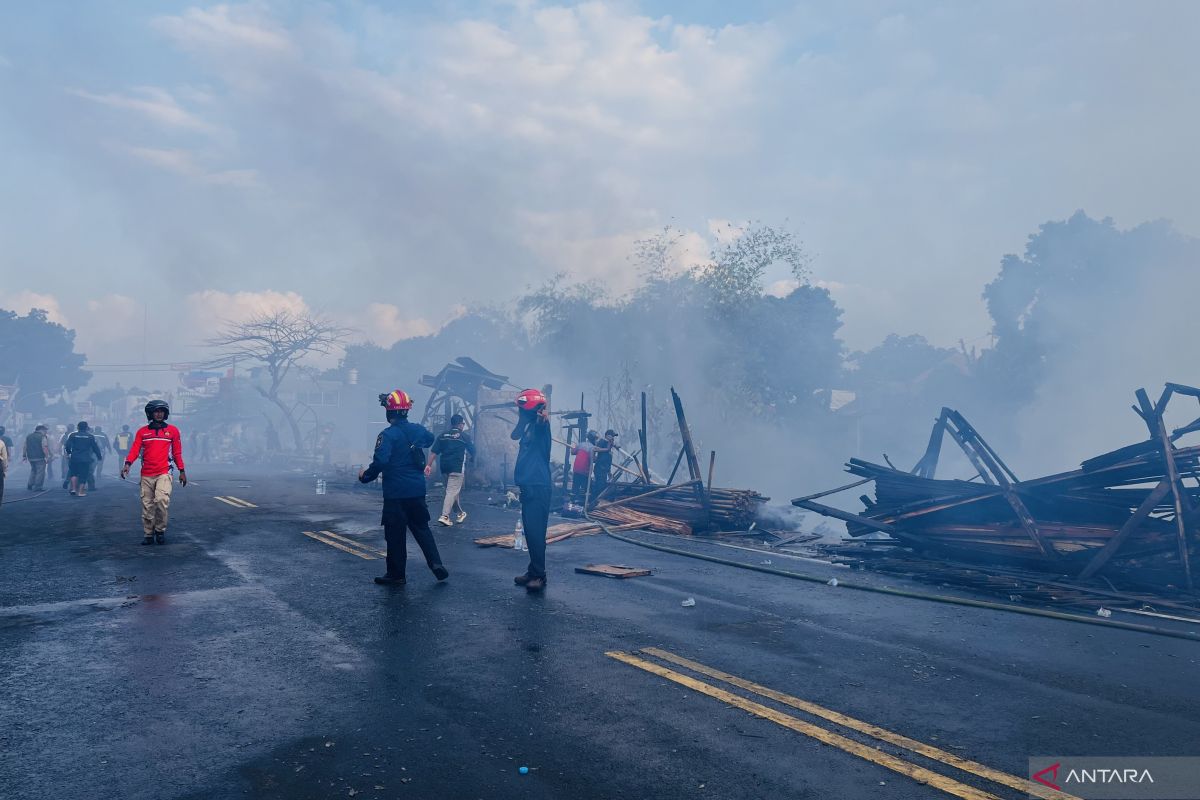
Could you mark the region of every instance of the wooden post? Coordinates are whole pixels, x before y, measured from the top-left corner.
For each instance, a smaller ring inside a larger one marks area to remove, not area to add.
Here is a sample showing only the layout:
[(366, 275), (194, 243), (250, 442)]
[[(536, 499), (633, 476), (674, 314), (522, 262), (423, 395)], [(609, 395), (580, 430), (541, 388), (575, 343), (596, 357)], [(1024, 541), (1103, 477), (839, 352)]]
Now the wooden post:
[(671, 485), (682, 461), (685, 454), (685, 449), (681, 448), (673, 468), (667, 480), (667, 485)]
[(1091, 560), (1078, 576), (1078, 580), (1085, 580), (1089, 578), (1101, 569), (1119, 549), (1124, 542), (1144, 521), (1170, 491), (1170, 485), (1167, 479), (1163, 479), (1155, 488), (1119, 530)]
[(688, 461), (689, 472), (692, 481), (696, 482), (696, 492), (703, 508), (709, 525), (711, 525), (712, 517), (712, 509), (710, 497), (702, 482), (702, 477), (698, 459), (684, 413), (681, 399), (672, 386), (671, 393), (684, 450)]
[(685, 454), (687, 459), (690, 477), (692, 481), (701, 480), (701, 471), (691, 435), (687, 423), (680, 397), (672, 386), (671, 394), (677, 417), (677, 421)]
[[(1144, 388), (1139, 388), (1135, 393), (1140, 408), (1134, 408), (1144, 420), (1152, 438), (1157, 438), (1166, 466), (1166, 479), (1169, 483), (1174, 506), (1176, 531), (1180, 560), (1183, 568), (1186, 585), (1189, 591), (1194, 591), (1194, 584), (1190, 564), (1190, 556), (1188, 548), (1185, 508), (1190, 511), (1190, 503), (1184, 497), (1180, 490), (1182, 485), (1178, 469), (1174, 456), (1174, 449), (1164, 421), (1163, 414), (1172, 394), (1176, 391), (1175, 385), (1167, 383), (1157, 405), (1152, 405)], [(1181, 387), (1188, 390), (1192, 387)]]
[(647, 427), (647, 396), (644, 390), (641, 394), (641, 427), (639, 431), (639, 435), (641, 451), (641, 465), (640, 465), (644, 480), (647, 484), (651, 484), (648, 450), (647, 442), (648, 438)]

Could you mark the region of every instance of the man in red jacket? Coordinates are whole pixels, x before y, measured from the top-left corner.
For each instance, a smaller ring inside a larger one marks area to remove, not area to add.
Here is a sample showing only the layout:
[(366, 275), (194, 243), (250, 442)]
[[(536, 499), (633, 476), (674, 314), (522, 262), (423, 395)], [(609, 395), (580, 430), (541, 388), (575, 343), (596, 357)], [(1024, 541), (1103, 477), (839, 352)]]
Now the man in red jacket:
[(122, 479), (126, 478), (133, 463), (140, 454), (142, 461), (140, 487), (144, 536), (142, 545), (164, 544), (172, 486), (171, 461), (178, 468), (180, 485), (186, 487), (187, 481), (182, 454), (182, 437), (178, 428), (165, 422), (169, 416), (169, 405), (161, 400), (152, 400), (144, 406), (148, 424), (137, 431), (120, 473)]

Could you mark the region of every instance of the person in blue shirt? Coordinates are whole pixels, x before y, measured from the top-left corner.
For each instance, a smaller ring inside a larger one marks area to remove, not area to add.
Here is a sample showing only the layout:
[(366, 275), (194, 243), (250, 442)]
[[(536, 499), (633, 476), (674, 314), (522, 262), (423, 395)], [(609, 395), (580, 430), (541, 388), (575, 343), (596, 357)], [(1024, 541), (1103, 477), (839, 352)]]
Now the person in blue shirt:
[(513, 582), (531, 592), (543, 591), (546, 584), (545, 550), (552, 486), (550, 467), (551, 433), (547, 400), (543, 392), (535, 389), (527, 389), (519, 394), (516, 400), (519, 418), (510, 438), (520, 442), (514, 472), (514, 481), (520, 489), (523, 529), (531, 561), (525, 574), (516, 577)]
[(406, 583), (406, 529), (411, 532), (436, 579), (443, 582), (449, 574), (443, 564), (429, 524), (430, 516), (426, 505), (425, 456), (422, 449), (433, 444), (433, 435), (423, 426), (408, 421), (407, 416), (413, 405), (411, 398), (400, 389), (379, 397), (385, 409), (389, 426), (377, 437), (372, 463), (358, 475), (361, 483), (372, 483), (382, 472), (384, 503), (381, 523), (384, 528), (387, 547), (385, 575), (373, 579), (377, 584), (398, 586)]

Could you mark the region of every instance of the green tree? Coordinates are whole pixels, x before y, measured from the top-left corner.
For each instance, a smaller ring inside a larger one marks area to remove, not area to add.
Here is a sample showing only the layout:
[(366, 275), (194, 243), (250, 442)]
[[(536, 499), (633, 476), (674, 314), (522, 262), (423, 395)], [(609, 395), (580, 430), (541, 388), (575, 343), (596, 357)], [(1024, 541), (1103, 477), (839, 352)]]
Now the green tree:
[(87, 357), (75, 351), (75, 332), (49, 320), (46, 310), (34, 309), (23, 317), (12, 311), (0, 309), (0, 385), (17, 387), (10, 402), (0, 413), (0, 417), (14, 408), (31, 413), (45, 413), (45, 396), (78, 389), (86, 384), (92, 375), (83, 368)]

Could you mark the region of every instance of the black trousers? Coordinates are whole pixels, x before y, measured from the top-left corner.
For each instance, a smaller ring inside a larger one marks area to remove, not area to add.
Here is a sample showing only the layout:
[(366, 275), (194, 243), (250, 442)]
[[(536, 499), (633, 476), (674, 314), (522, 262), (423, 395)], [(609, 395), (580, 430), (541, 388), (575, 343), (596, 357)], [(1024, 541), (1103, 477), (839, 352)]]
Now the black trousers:
[(590, 496), (594, 504), (607, 487), (609, 483), (609, 470), (597, 468), (593, 472), (593, 476), (592, 487)]
[(530, 557), (530, 562), (526, 572), (529, 577), (546, 578), (545, 554), (546, 550), (546, 540), (552, 488), (548, 485), (520, 486), (520, 495), (523, 530)]
[(426, 497), (413, 498), (384, 498), (382, 521), (387, 547), (386, 565), (388, 577), (405, 577), (407, 556), (405, 530), (409, 530), (420, 548), (430, 569), (442, 564), (434, 536), (429, 526), (430, 517), (426, 503)]

